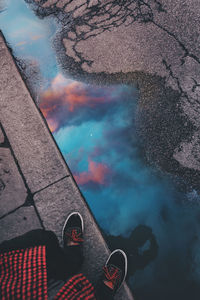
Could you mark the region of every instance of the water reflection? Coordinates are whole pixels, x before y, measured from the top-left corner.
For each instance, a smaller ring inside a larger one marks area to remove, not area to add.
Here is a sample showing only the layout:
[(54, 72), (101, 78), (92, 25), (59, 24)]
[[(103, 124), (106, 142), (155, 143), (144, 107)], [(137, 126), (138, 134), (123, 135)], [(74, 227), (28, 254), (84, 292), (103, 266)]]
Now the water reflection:
[(37, 18), (34, 14), (27, 6), (23, 0), (4, 0), (6, 9), (3, 9), (0, 14), (0, 27), (2, 31), (6, 38), (6, 40), (11, 46), (13, 50), (14, 55), (20, 58), (32, 61), (39, 66), (40, 71), (45, 79), (50, 80), (56, 75), (57, 71), (57, 67), (56, 60), (54, 52), (52, 48), (51, 40), (55, 33), (57, 28), (55, 23), (53, 19), (47, 20), (41, 20)]
[(129, 264), (128, 277), (134, 275), (137, 270), (143, 269), (158, 256), (158, 244), (154, 235), (151, 228), (147, 226), (143, 225), (139, 225), (131, 232), (130, 236), (126, 237), (120, 236), (113, 236), (107, 235), (106, 237), (112, 250), (122, 247), (125, 252), (130, 254), (128, 256)]

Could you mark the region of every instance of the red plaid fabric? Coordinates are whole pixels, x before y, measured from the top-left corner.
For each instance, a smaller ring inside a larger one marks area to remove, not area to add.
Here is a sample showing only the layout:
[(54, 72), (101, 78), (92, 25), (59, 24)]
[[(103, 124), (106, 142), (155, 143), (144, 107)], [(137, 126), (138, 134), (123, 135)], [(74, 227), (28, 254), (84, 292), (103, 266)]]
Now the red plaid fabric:
[(39, 246), (35, 247), (26, 249), (14, 250), (6, 253), (0, 254), (0, 299), (5, 300), (13, 300), (17, 299), (24, 300), (32, 299), (43, 300), (47, 300), (47, 281), (46, 258), (46, 253), (45, 246)]
[[(46, 250), (45, 246), (38, 246), (26, 249), (15, 250), (0, 254), (0, 299), (5, 300), (48, 300), (47, 291), (47, 279), (46, 256)], [(96, 300), (94, 293), (94, 287), (83, 274), (78, 274), (74, 276), (64, 285), (56, 296), (54, 300), (59, 300), (63, 299), (67, 300)]]
[(74, 276), (69, 280), (67, 282), (61, 289), (54, 299), (55, 300), (64, 300), (62, 299), (69, 300), (82, 300), (80, 299), (89, 300), (96, 300), (94, 292), (94, 288), (92, 285), (85, 276), (81, 273)]

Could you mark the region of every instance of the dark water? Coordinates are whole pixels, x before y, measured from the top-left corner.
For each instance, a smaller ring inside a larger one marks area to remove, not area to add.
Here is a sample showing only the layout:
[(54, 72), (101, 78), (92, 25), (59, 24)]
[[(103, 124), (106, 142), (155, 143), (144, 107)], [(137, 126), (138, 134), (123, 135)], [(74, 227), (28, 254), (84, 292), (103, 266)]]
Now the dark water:
[(200, 218), (199, 197), (195, 190), (188, 194), (178, 191), (176, 187), (168, 175), (159, 172), (154, 168), (146, 164), (137, 134), (136, 122), (138, 92), (135, 88), (127, 85), (98, 86), (75, 80), (70, 76), (63, 76), (56, 61), (56, 56), (52, 46), (52, 41), (57, 29), (57, 24), (52, 19), (39, 20), (22, 0), (5, 1), (5, 10), (0, 13), (0, 27), (13, 50), (15, 56), (26, 61), (39, 71), (39, 79), (37, 93), (37, 102), (47, 121), (56, 141), (64, 156), (72, 172), (106, 237), (111, 248), (122, 247), (129, 255), (129, 270), (128, 279), (136, 300), (155, 299), (159, 300), (172, 299), (200, 299), (200, 240), (199, 236)]

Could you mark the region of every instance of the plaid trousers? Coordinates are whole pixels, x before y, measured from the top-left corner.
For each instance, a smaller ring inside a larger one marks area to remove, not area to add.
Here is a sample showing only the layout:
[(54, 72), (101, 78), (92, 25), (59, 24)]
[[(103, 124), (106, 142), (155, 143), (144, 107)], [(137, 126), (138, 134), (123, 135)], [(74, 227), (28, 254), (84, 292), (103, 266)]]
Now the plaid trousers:
[[(36, 246), (30, 248), (10, 251), (0, 254), (0, 299), (5, 300), (13, 300), (17, 299), (22, 300), (48, 300), (47, 291), (47, 279), (46, 256), (46, 246)], [(58, 293), (54, 299), (57, 300), (65, 299), (74, 300), (82, 299), (89, 300), (95, 300), (94, 290), (93, 286), (82, 273), (75, 275), (68, 280)]]
[[(35, 230), (12, 240), (4, 242), (0, 245), (0, 299), (5, 300), (13, 300), (17, 299), (22, 300), (48, 300), (47, 289), (47, 277), (65, 280), (66, 282), (55, 297), (55, 300), (67, 299), (72, 300), (84, 299), (87, 300), (96, 300), (94, 292), (94, 287), (82, 273), (74, 275), (81, 261), (76, 262), (77, 256), (73, 257), (74, 251), (67, 256), (62, 251), (54, 233), (41, 230)], [(71, 278), (67, 280), (65, 279), (71, 277)]]

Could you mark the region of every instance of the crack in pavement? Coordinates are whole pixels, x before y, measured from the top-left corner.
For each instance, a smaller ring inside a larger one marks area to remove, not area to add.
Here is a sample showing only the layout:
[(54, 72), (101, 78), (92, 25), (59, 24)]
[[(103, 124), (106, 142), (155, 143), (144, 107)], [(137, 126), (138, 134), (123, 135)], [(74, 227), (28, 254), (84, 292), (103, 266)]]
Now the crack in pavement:
[(42, 191), (55, 184), (61, 181), (66, 178), (70, 177), (70, 175), (67, 175), (63, 177), (54, 182), (53, 182), (41, 189), (37, 191), (32, 194), (33, 196), (38, 193)]
[(35, 205), (33, 198), (33, 194), (32, 194), (28, 185), (26, 181), (26, 179), (21, 169), (17, 159), (15, 155), (11, 145), (9, 141), (3, 126), (0, 122), (0, 127), (3, 133), (4, 137), (4, 142), (3, 146), (10, 149), (11, 154), (17, 167), (17, 169), (22, 179), (27, 192), (27, 196), (24, 204), (2, 216), (0, 219), (1, 219), (13, 213), (19, 209), (20, 208), (26, 206), (33, 206), (35, 210), (36, 214), (43, 229), (44, 229), (43, 223), (40, 216), (38, 211)]

